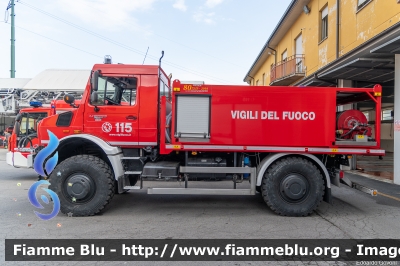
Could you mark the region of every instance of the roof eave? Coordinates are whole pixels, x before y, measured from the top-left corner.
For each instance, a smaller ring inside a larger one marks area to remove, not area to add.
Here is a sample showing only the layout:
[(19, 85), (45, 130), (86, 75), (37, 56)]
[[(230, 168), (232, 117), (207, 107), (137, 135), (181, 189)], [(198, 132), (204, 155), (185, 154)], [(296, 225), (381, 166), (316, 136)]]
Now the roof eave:
[[(269, 38), (265, 44), (254, 62), (244, 78), (245, 83), (246, 82), (258, 71), (261, 66), (262, 65), (258, 65), (263, 56), (265, 56), (266, 53), (268, 48), (276, 48), (276, 45), (274, 45), (273, 40), (277, 34), (280, 29), (281, 29), (289, 15), (294, 8), (298, 3), (301, 3), (302, 5), (307, 4), (311, 1), (309, 0), (292, 0), (288, 7), (275, 28)], [(266, 58), (264, 59), (268, 58), (268, 54)]]
[[(254, 62), (244, 78), (243, 82), (249, 82), (251, 78), (252, 79), (254, 74), (258, 71), (261, 66), (256, 65), (260, 63), (263, 56), (267, 56), (264, 58), (266, 59), (270, 56), (266, 52), (269, 46), (269, 43), (267, 42), (257, 57), (257, 58)], [(257, 68), (255, 67), (257, 66)]]

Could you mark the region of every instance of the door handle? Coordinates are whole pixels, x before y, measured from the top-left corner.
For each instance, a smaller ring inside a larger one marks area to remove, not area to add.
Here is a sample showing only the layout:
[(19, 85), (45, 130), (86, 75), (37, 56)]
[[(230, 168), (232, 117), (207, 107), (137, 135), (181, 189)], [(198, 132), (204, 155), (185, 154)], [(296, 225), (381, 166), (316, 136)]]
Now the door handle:
[(125, 119), (130, 120), (137, 120), (137, 116), (131, 115), (125, 117), (127, 118)]

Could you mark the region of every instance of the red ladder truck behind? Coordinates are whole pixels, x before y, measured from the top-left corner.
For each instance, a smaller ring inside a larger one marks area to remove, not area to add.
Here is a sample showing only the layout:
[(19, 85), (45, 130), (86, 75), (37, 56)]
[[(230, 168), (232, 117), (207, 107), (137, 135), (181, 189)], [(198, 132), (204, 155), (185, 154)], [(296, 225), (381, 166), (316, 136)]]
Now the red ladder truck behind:
[(37, 125), (40, 120), (51, 115), (68, 111), (73, 108), (62, 100), (53, 100), (49, 106), (42, 106), (42, 103), (38, 101), (32, 101), (29, 108), (24, 108), (20, 110), (16, 117), (16, 122), (10, 136), (8, 146), (8, 152), (6, 156), (7, 163), (15, 167), (32, 168), (32, 158), (27, 159), (33, 155), (34, 147), (39, 147), (39, 141), (37, 137)]

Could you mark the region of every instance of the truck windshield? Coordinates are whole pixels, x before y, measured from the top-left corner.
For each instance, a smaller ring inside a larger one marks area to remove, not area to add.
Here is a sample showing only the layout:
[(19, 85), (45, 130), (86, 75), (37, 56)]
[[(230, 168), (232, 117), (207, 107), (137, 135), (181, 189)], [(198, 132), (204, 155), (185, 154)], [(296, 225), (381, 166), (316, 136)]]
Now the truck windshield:
[(136, 101), (137, 78), (116, 77), (99, 77), (98, 82), (98, 88), (97, 92), (91, 92), (97, 94), (97, 97), (92, 97), (91, 104), (96, 105), (120, 105), (124, 106), (129, 105), (134, 105)]
[(47, 117), (47, 113), (43, 112), (45, 113), (24, 113), (22, 117), (20, 129), (20, 132), (17, 132), (18, 136), (25, 136), (33, 134), (35, 134), (37, 130), (37, 123), (42, 119), (46, 117)]

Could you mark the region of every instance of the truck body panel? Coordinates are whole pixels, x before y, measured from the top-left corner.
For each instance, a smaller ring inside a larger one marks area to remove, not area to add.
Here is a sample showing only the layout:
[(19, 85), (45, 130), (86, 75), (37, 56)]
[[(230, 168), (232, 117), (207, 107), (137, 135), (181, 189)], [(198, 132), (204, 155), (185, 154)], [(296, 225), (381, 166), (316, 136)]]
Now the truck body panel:
[[(339, 140), (337, 135), (336, 124), (337, 107), (343, 104), (343, 93), (352, 96), (354, 102), (367, 99), (376, 101), (376, 113), (380, 114), (380, 97), (372, 95), (381, 93), (381, 87), (377, 86), (373, 88), (315, 88), (250, 86), (222, 86), (204, 85), (200, 86), (181, 84), (177, 79), (173, 85), (174, 91), (172, 99), (173, 110), (171, 128), (172, 142), (166, 145), (163, 152), (168, 153), (172, 150), (218, 150), (272, 152), (282, 152), (338, 154), (365, 154), (384, 155), (384, 151), (380, 149), (380, 125), (376, 124), (375, 131), (375, 139), (367, 142), (360, 142), (351, 139), (347, 141)], [(194, 120), (209, 120), (204, 125), (201, 132), (194, 132), (191, 127), (185, 128), (188, 132), (179, 132), (180, 128), (178, 123), (190, 125), (190, 117)], [(199, 99), (209, 99), (210, 104), (196, 105)], [(184, 99), (183, 105), (190, 106), (186, 109), (179, 109), (179, 99)]]
[[(207, 145), (232, 145), (257, 146), (330, 147), (335, 140), (335, 124), (336, 94), (335, 90), (329, 89), (305, 88), (274, 88), (239, 86), (207, 86), (209, 92), (203, 95), (211, 100), (210, 109), (211, 113), (209, 118), (210, 126), (210, 138), (206, 141)], [(194, 94), (183, 94), (176, 94), (176, 97), (189, 97)], [(200, 143), (195, 141), (184, 141), (186, 143)], [(197, 97), (192, 97), (194, 104)]]

